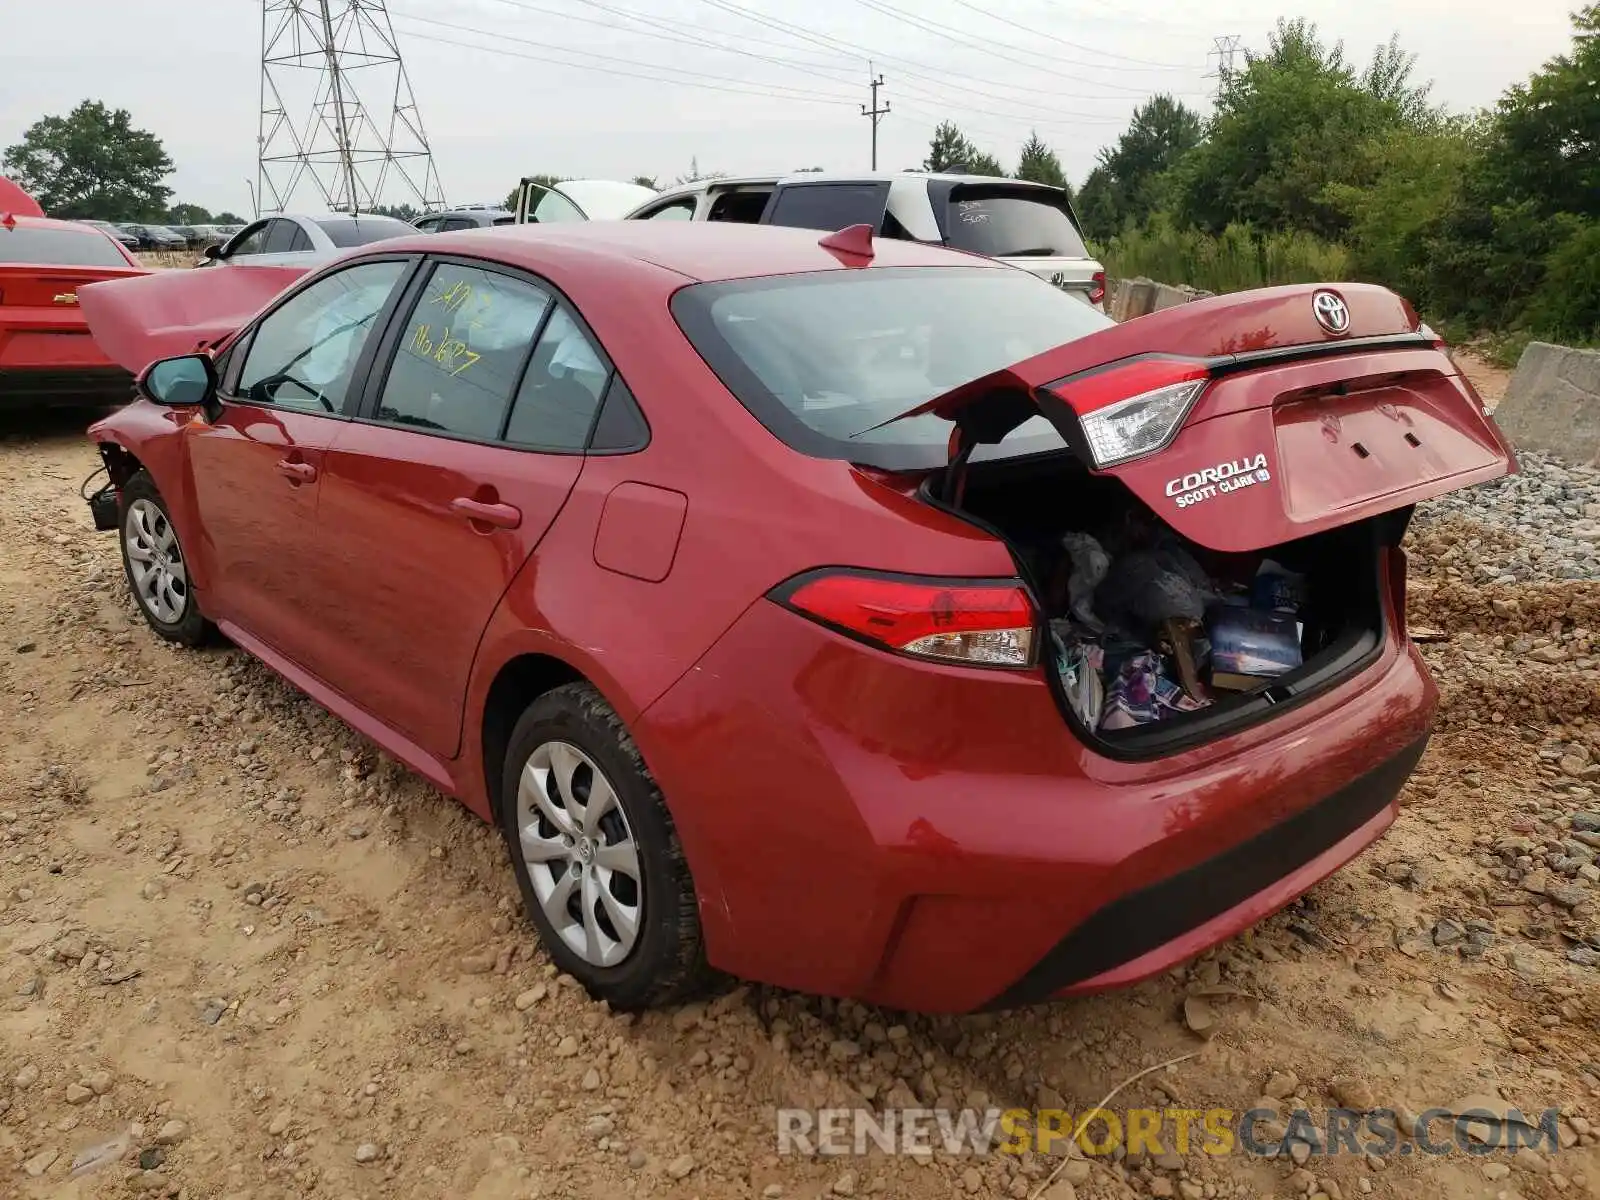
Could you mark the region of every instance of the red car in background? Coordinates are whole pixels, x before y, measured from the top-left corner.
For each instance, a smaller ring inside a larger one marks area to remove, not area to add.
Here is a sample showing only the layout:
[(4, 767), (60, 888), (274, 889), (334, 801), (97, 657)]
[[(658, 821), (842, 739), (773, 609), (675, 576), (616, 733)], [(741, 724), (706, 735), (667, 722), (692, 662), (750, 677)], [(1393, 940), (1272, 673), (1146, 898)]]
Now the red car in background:
[(78, 304), (77, 289), (89, 283), (147, 274), (147, 270), (112, 237), (87, 225), (0, 210), (0, 409), (49, 406), (92, 406), (122, 403), (132, 398), (132, 375), (109, 358), (93, 341)]
[[(1398, 296), (1370, 285), (1294, 286), (1210, 299), (1119, 325), (1040, 279), (1002, 263), (905, 242), (737, 225), (637, 222), (494, 228), (395, 240), (364, 249), (297, 281), (210, 350), (156, 361), (141, 377), (141, 399), (90, 429), (120, 496), (120, 538), (132, 594), (157, 635), (189, 645), (220, 631), (503, 832), (530, 916), (555, 963), (619, 1009), (689, 996), (718, 969), (751, 979), (913, 1010), (962, 1011), (1126, 984), (1167, 968), (1277, 910), (1380, 836), (1428, 736), (1437, 693), (1405, 632), (1403, 533), (1415, 502), (1514, 470), (1510, 450), (1436, 338)], [(1301, 583), (1295, 668), (1224, 694), (1217, 675), (1150, 721), (1102, 722), (1082, 706), (1062, 645), (1083, 610), (1081, 538), (1094, 531), (1111, 562), (1092, 598), (1109, 628), (1140, 629), (1139, 605), (1172, 582), (1108, 591), (1123, 562), (1203, 563), (1219, 589), (1259, 579), (1269, 560)], [(105, 283), (82, 296), (95, 333), (133, 357), (148, 322), (136, 284)], [(237, 311), (228, 272), (188, 272), (195, 310)]]

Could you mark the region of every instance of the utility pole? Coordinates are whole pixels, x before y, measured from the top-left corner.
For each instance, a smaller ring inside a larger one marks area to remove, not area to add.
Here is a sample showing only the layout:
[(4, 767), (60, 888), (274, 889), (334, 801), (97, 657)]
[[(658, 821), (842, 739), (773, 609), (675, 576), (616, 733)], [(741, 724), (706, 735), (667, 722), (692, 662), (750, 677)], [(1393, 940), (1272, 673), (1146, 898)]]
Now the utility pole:
[(880, 109), (878, 102), (878, 91), (885, 84), (882, 74), (872, 74), (872, 66), (869, 60), (869, 84), (871, 91), (871, 107), (862, 106), (861, 115), (871, 120), (871, 169), (875, 171), (878, 165), (877, 144), (878, 125), (883, 116), (891, 111), (890, 102), (886, 100)]
[(1204, 78), (1216, 78), (1218, 82), (1215, 99), (1219, 101), (1226, 91), (1233, 73), (1235, 57), (1241, 50), (1242, 38), (1239, 34), (1215, 37), (1213, 50), (1208, 53), (1207, 58), (1217, 57), (1217, 69), (1207, 74)]

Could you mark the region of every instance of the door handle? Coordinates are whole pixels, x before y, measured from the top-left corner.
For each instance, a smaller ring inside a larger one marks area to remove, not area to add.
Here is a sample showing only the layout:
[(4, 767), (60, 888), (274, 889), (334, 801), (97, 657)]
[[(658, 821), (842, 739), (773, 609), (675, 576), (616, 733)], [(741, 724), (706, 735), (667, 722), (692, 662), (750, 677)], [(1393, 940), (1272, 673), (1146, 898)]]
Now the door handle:
[(276, 472), (295, 483), (311, 483), (317, 478), (317, 468), (309, 463), (286, 460), (279, 460), (275, 466)]
[(452, 512), (474, 523), (481, 523), (505, 529), (515, 529), (520, 526), (522, 515), (519, 509), (511, 505), (500, 503), (486, 503), (466, 497), (456, 497), (450, 504)]

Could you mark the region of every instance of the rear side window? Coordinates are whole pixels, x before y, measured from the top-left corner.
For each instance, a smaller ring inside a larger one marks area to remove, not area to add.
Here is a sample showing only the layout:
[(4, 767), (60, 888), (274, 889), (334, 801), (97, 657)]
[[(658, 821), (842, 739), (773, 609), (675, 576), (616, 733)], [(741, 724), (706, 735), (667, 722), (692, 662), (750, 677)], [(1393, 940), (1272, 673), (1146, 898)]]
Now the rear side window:
[(837, 231), (853, 225), (868, 224), (876, 230), (884, 214), (888, 191), (888, 184), (860, 183), (790, 185), (779, 189), (766, 224), (825, 231)]
[(952, 190), (943, 217), (948, 245), (992, 257), (1089, 257), (1086, 247), (1068, 211), (1064, 197), (1054, 192), (1014, 188), (1001, 185), (965, 185)]
[(346, 248), (360, 246), (416, 232), (412, 226), (398, 219), (379, 216), (362, 216), (358, 217), (317, 218), (316, 223), (329, 237), (337, 248)]
[(555, 309), (540, 336), (519, 391), (506, 434), (506, 441), (531, 448), (561, 451), (582, 451), (611, 375), (608, 363), (565, 308)]
[(437, 267), (407, 318), (379, 402), (376, 418), (383, 422), (485, 441), (498, 439), (534, 339), (551, 299), (547, 292), (525, 281), (473, 267), (446, 262)]
[(108, 236), (86, 230), (29, 227), (20, 225), (9, 228), (0, 225), (0, 264), (21, 264), (126, 267), (128, 262)]

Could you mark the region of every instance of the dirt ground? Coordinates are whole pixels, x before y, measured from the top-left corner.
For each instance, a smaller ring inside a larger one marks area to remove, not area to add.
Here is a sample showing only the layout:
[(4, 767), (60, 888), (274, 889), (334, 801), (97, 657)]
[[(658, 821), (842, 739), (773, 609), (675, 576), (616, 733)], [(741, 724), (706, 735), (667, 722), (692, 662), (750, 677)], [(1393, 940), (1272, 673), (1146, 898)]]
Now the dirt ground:
[[(1600, 762), (1600, 682), (1594, 657), (1596, 583), (1464, 589), (1435, 566), (1486, 533), (1468, 526), (1432, 528), (1413, 545), (1414, 607), (1444, 692), (1440, 727), (1389, 837), (1294, 907), (1190, 966), (1131, 990), (1000, 1015), (931, 1020), (758, 988), (730, 990), (708, 1004), (636, 1019), (610, 1014), (553, 972), (522, 915), (499, 841), (489, 831), (236, 650), (177, 651), (147, 633), (126, 594), (114, 535), (94, 534), (77, 488), (96, 463), (75, 416), (0, 424), (0, 963), (0, 1196), (489, 1200), (667, 1198), (1036, 1196), (1057, 1200), (1123, 1197), (1546, 1198), (1600, 1194), (1600, 970), (1567, 962), (1563, 931), (1594, 920), (1593, 905), (1570, 914), (1484, 870), (1503, 838), (1532, 833), (1582, 789), (1551, 757), (1551, 744), (1586, 745)], [(1345, 1100), (1420, 1111), (1487, 1094), (1532, 1113), (1560, 1105), (1565, 1150), (1471, 1157), (1316, 1155), (1297, 1161), (1189, 1153), (1125, 1162), (1018, 1155), (814, 1159), (776, 1154), (775, 1107), (907, 1104), (1088, 1108), (1145, 1066), (1196, 1055), (1126, 1087), (1112, 1107), (1313, 1109)], [(1552, 637), (1568, 661), (1530, 665), (1504, 646), (1516, 633)], [(1489, 950), (1471, 958), (1437, 932), (1439, 921), (1481, 922)], [(108, 1141), (107, 1167), (70, 1180), (74, 1159)]]

